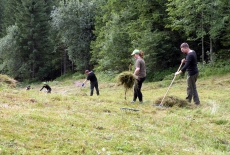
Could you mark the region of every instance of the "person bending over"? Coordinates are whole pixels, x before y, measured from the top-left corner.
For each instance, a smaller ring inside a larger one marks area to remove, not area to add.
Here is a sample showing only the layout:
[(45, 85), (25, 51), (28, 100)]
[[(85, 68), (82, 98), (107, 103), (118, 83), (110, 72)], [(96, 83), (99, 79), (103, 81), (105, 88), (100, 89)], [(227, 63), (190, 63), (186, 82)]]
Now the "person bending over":
[(88, 80), (90, 80), (90, 96), (93, 96), (94, 89), (95, 87), (97, 95), (99, 95), (98, 82), (97, 78), (93, 71), (86, 70), (85, 73), (86, 75), (87, 73), (87, 78), (85, 80), (82, 84), (83, 87), (87, 81)]
[(42, 88), (39, 90), (42, 91), (44, 87), (45, 88), (47, 89), (47, 93), (51, 93), (51, 88), (48, 84), (44, 83)]

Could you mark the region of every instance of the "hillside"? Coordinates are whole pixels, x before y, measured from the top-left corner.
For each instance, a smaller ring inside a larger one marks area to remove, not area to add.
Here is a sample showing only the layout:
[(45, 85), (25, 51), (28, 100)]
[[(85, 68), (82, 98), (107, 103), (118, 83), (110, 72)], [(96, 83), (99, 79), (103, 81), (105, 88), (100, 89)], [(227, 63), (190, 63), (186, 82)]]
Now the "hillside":
[[(76, 80), (70, 79), (62, 81), (55, 81), (47, 83), (52, 87), (52, 94), (47, 94), (43, 91), (39, 91), (42, 85), (31, 85), (32, 89), (28, 91), (20, 87), (15, 88), (9, 87), (5, 83), (1, 85), (0, 94), (0, 154), (49, 154), (53, 155), (62, 154), (87, 154), (114, 155), (122, 154), (127, 155), (140, 154), (144, 155), (151, 154), (168, 154), (205, 155), (221, 155), (230, 154), (230, 99), (229, 95), (230, 87), (230, 74), (228, 75), (198, 79), (197, 87), (201, 102), (201, 106), (196, 106), (192, 104), (184, 108), (177, 107), (167, 108), (160, 108), (152, 105), (155, 101), (164, 95), (171, 81), (165, 81), (143, 84), (144, 104), (135, 103), (131, 105), (132, 95), (132, 90), (128, 91), (127, 96), (127, 100), (124, 99), (124, 89), (115, 83), (99, 82), (100, 96), (89, 96), (89, 83), (84, 87), (77, 87)], [(186, 93), (186, 79), (177, 79), (169, 91), (168, 96), (174, 96), (184, 100)], [(130, 108), (139, 110), (140, 111), (125, 110), (120, 108)]]

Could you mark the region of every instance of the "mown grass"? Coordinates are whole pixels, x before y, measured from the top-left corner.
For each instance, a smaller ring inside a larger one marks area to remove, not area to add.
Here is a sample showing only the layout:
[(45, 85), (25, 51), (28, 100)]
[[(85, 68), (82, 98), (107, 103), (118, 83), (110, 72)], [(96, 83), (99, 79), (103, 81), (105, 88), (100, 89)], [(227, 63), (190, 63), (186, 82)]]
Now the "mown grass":
[[(132, 91), (127, 92), (127, 100), (124, 99), (124, 87), (115, 85), (117, 83), (99, 82), (100, 96), (89, 96), (89, 82), (83, 88), (75, 86), (75, 80), (55, 81), (49, 83), (53, 90), (51, 94), (47, 94), (39, 91), (42, 85), (33, 85), (31, 90), (27, 91), (23, 88), (13, 88), (9, 87), (5, 84), (1, 84), (0, 95), (0, 154), (13, 154), (18, 155), (25, 154), (48, 154), (52, 155), (63, 154), (85, 154), (118, 155), (122, 154), (127, 155), (139, 154), (143, 155), (152, 154), (160, 154), (213, 155), (221, 155), (230, 154), (230, 99), (229, 95), (230, 87), (230, 75), (218, 76), (202, 79), (198, 79), (197, 86), (201, 101), (201, 106), (196, 106), (192, 104), (184, 108), (175, 106), (171, 108), (161, 108), (151, 105), (158, 99), (164, 95), (171, 81), (165, 81), (143, 84), (144, 104), (135, 103), (131, 105), (132, 95)], [(169, 91), (168, 95), (184, 99), (186, 94), (186, 79), (177, 79)], [(137, 112), (126, 110), (120, 108), (130, 108), (140, 110)]]

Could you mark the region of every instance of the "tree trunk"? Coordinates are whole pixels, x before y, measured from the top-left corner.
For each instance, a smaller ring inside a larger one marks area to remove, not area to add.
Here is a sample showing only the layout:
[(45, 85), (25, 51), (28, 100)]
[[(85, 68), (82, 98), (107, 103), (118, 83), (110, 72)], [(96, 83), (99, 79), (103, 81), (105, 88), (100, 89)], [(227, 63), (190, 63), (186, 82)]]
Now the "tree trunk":
[(211, 36), (210, 38), (210, 61), (213, 62), (213, 48)]
[(67, 50), (64, 50), (63, 63), (63, 74), (66, 74), (67, 66)]
[(202, 64), (204, 64), (204, 41), (203, 28), (203, 10), (202, 12)]
[(74, 62), (72, 62), (72, 72), (74, 72)]
[[(32, 53), (33, 51), (33, 58), (32, 62), (33, 60), (32, 65), (32, 78), (35, 78), (35, 63), (36, 59), (35, 61), (34, 56), (35, 58), (34, 53), (35, 48), (33, 44), (32, 50), (33, 49)], [(34, 42), (34, 41), (33, 40), (33, 42)]]

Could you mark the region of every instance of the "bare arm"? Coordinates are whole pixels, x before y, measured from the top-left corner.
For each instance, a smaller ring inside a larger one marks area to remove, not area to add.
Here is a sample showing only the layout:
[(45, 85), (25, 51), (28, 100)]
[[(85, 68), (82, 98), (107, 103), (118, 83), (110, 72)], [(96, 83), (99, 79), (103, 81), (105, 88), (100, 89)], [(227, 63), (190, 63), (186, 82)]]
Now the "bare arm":
[(84, 85), (87, 81), (87, 80), (86, 78), (83, 83)]
[[(180, 69), (179, 71), (174, 74), (177, 75), (178, 75), (182, 73), (182, 71)], [(186, 59), (182, 59), (181, 62), (182, 64), (186, 62)]]
[(134, 72), (134, 76), (135, 74), (137, 76), (140, 71), (140, 68), (136, 68)]

